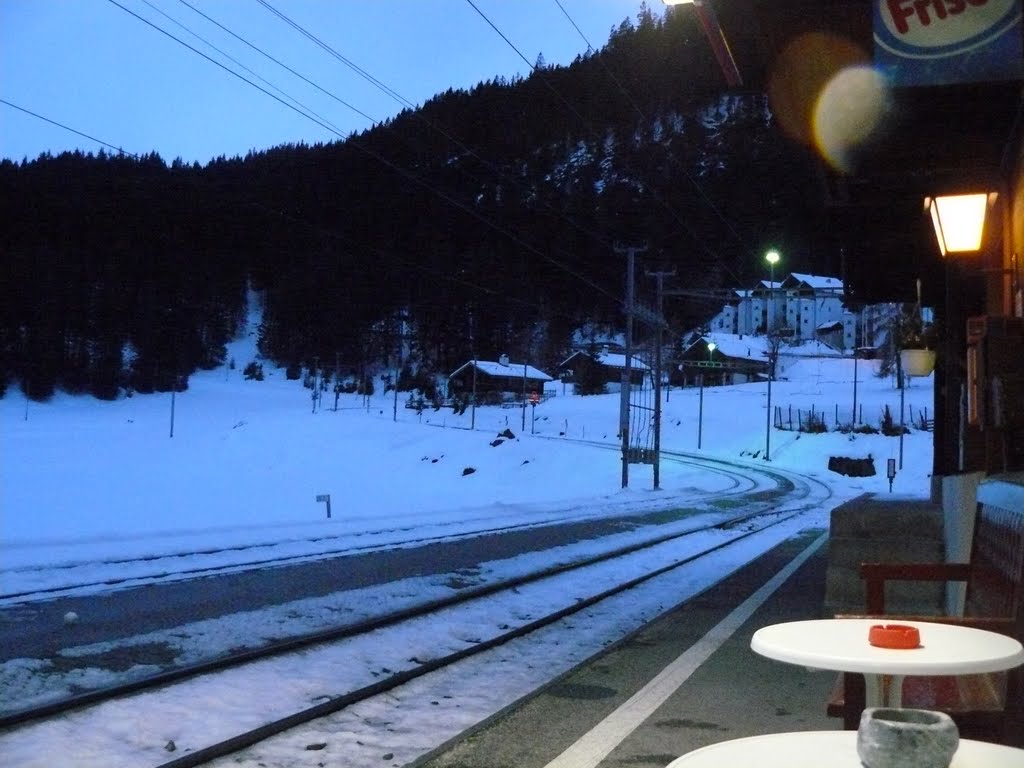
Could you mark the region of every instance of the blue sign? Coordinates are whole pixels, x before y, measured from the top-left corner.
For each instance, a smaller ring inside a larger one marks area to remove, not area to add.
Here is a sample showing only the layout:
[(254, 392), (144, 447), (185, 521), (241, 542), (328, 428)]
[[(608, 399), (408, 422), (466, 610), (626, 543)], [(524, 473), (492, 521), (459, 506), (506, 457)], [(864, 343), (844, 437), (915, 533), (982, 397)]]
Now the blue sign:
[(911, 86), (993, 81), (1024, 78), (1024, 27), (1022, 23), (1022, 0), (874, 0), (874, 41), (875, 63), (894, 86)]

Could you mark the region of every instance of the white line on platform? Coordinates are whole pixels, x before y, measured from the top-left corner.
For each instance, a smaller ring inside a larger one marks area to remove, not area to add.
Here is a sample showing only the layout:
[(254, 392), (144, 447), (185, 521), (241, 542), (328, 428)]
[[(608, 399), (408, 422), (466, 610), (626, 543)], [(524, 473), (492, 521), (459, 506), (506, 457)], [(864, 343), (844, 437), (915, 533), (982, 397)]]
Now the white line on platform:
[(665, 668), (643, 688), (551, 762), (544, 768), (596, 768), (607, 755), (659, 708), (707, 659), (727, 641), (744, 622), (809, 558), (821, 547), (828, 537), (826, 531), (767, 582), (716, 625), (696, 643)]

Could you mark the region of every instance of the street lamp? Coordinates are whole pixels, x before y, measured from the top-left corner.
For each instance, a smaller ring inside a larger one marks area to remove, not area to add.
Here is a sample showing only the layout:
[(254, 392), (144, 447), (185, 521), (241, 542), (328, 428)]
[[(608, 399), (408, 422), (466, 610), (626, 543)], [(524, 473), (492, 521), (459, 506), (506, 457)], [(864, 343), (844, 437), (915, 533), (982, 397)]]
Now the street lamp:
[(766, 323), (766, 332), (770, 332), (773, 328), (776, 310), (775, 301), (775, 288), (774, 271), (775, 265), (780, 259), (780, 255), (777, 250), (772, 249), (765, 254), (765, 260), (770, 264), (770, 304), (768, 321)]
[[(702, 425), (703, 403), (704, 379), (704, 373), (699, 373), (699, 406), (698, 429), (698, 449), (702, 448)], [(713, 341), (707, 341), (708, 357), (708, 364), (712, 362), (713, 353), (717, 346)]]
[[(769, 366), (767, 379), (767, 399), (765, 461), (770, 461), (770, 432), (772, 424), (772, 407), (771, 403), (772, 385), (778, 353), (778, 339), (769, 336), (767, 344), (767, 354)], [(765, 254), (765, 259), (770, 265), (770, 286), (771, 294), (768, 323), (766, 321), (766, 332), (771, 332), (776, 311), (775, 302), (775, 288), (774, 271), (775, 265), (781, 258), (778, 250), (772, 249)]]

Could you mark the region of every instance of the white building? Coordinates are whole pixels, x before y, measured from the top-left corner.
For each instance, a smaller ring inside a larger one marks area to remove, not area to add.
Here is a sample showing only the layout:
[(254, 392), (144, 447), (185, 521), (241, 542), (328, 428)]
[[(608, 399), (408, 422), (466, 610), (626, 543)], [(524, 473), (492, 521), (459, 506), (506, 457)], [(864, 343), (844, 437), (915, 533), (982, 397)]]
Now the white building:
[(736, 299), (728, 304), (709, 322), (708, 329), (711, 333), (724, 333), (742, 336), (760, 334), (784, 328), (789, 330), (793, 341), (819, 341), (840, 350), (850, 350), (858, 344), (858, 316), (843, 305), (843, 282), (837, 278), (800, 273), (792, 273), (781, 281), (760, 280), (751, 290), (736, 290)]

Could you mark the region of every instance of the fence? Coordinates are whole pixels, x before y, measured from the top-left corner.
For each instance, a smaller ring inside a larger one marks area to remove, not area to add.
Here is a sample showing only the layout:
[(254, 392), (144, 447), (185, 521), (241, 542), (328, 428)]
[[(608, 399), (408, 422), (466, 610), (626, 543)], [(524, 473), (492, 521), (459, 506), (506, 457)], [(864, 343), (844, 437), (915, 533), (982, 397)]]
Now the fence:
[[(831, 431), (894, 431), (898, 433), (900, 422), (898, 405), (869, 406), (866, 415), (864, 405), (859, 406), (855, 415), (853, 409), (835, 404), (829, 409), (812, 405), (806, 408), (795, 408), (791, 405), (774, 405), (773, 425), (777, 430), (816, 433)], [(908, 405), (905, 411), (903, 424), (908, 429), (932, 431), (934, 420), (926, 408), (918, 408)]]

